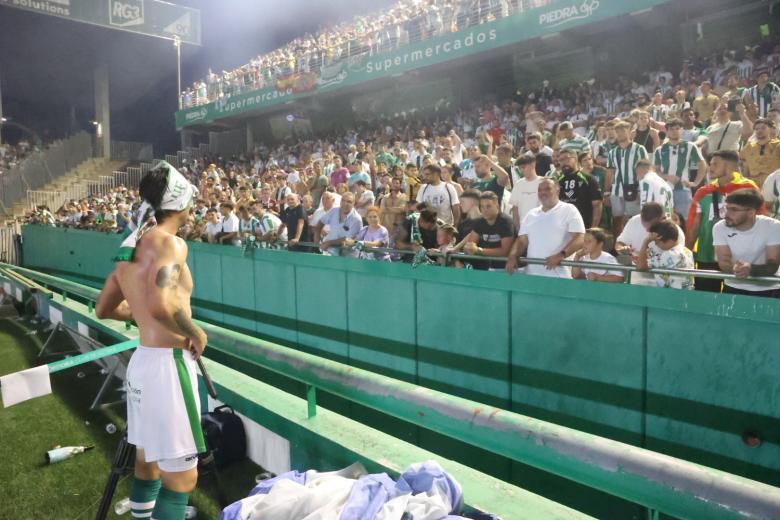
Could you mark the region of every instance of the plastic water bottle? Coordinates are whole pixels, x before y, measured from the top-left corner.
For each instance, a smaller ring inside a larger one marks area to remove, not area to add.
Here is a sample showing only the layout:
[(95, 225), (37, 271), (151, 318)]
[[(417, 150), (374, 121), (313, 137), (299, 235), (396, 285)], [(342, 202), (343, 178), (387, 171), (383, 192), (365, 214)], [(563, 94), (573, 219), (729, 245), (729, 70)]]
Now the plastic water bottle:
[(116, 515), (122, 515), (128, 513), (131, 509), (130, 501), (128, 497), (127, 497), (115, 503), (114, 508)]
[(116, 433), (117, 429), (115, 425), (112, 423), (108, 423), (105, 428), (106, 432), (110, 434), (112, 434)]

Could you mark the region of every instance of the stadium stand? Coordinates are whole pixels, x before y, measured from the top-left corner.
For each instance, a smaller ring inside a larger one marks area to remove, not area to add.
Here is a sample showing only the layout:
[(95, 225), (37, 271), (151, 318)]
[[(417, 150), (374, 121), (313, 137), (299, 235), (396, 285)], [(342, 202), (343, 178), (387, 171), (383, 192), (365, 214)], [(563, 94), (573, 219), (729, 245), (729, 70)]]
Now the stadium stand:
[[(522, 221), (540, 201), (536, 193), (542, 177), (554, 179), (560, 187), (560, 201), (574, 206), (574, 224), (564, 230), (562, 245), (571, 239), (570, 259), (585, 257), (582, 234), (588, 227), (607, 230), (605, 250), (589, 260), (596, 262), (635, 264), (645, 233), (638, 213), (649, 202), (660, 204), (665, 215), (679, 225), (679, 245), (664, 255), (654, 244), (649, 245), (652, 267), (694, 269), (691, 251), (699, 237), (696, 259), (700, 268), (719, 269), (709, 237), (718, 218), (703, 222), (697, 217), (706, 189), (700, 189), (721, 175), (708, 166), (721, 151), (738, 153), (739, 164), (718, 160), (738, 184), (762, 190), (766, 212), (778, 217), (780, 177), (780, 142), (777, 138), (780, 58), (780, 45), (765, 39), (760, 45), (739, 51), (726, 49), (652, 71), (641, 77), (601, 78), (562, 88), (544, 82), (538, 89), (504, 100), (488, 95), (468, 106), (356, 124), (339, 135), (305, 136), (276, 143), (258, 143), (251, 153), (228, 157), (205, 153), (184, 153), (166, 157), (199, 187), (200, 197), (188, 225), (179, 232), (185, 239), (241, 246), (288, 247), (293, 250), (385, 260), (411, 260), (412, 253), (464, 253), (506, 258), (514, 235), (527, 234)], [(30, 221), (120, 233), (131, 227), (140, 201), (132, 183), (115, 183), (86, 197), (69, 201), (51, 212), (48, 207), (30, 215)], [(413, 260), (480, 269), (504, 267), (502, 261), (435, 259), (422, 254)], [(693, 284), (666, 276), (648, 282), (665, 287), (693, 288)], [(484, 192), (493, 192), (499, 212), (489, 217), (481, 214), (490, 203)], [(618, 281), (614, 271), (602, 270), (582, 277)], [(542, 259), (559, 252), (531, 246)], [(372, 247), (390, 248), (392, 253), (363, 251)], [(551, 270), (559, 275), (570, 276), (568, 270)], [(629, 237), (639, 227), (639, 239)], [(705, 279), (696, 281), (707, 290)]]

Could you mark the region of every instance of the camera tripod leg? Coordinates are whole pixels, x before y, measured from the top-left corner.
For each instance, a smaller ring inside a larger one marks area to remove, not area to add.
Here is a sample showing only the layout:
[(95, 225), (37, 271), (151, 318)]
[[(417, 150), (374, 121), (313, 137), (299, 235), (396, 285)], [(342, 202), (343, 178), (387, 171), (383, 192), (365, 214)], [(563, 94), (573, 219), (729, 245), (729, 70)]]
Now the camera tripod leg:
[(127, 471), (128, 467), (133, 461), (135, 457), (135, 447), (128, 443), (127, 436), (125, 432), (121, 438), (114, 457), (108, 480), (105, 487), (95, 519), (98, 520), (105, 520), (107, 516), (118, 482), (122, 475)]

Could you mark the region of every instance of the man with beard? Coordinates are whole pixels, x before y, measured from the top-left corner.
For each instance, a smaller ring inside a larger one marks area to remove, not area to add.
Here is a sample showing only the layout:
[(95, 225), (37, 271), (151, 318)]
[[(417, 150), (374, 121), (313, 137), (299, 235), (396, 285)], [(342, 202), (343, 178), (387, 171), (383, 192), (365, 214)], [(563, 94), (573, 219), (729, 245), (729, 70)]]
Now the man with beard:
[[(725, 199), (734, 191), (745, 189), (759, 189), (754, 182), (742, 176), (738, 171), (739, 157), (736, 152), (724, 150), (714, 153), (710, 165), (710, 183), (697, 190), (692, 202), (688, 217), (686, 221), (686, 245), (691, 251), (696, 244), (696, 252), (695, 257), (698, 269), (718, 269), (715, 255), (712, 230), (717, 222), (725, 218)], [(721, 292), (721, 280), (704, 278), (699, 277), (696, 281), (696, 289), (711, 292)]]
[(490, 159), (487, 155), (483, 155), (478, 158), (474, 162), (477, 179), (472, 186), (480, 192), (491, 191), (496, 194), (499, 200), (503, 200), (504, 189), (508, 187), (511, 189), (510, 178), (509, 173), (496, 163)]
[(560, 168), (556, 174), (556, 179), (560, 186), (560, 200), (575, 205), (581, 215), (586, 227), (597, 227), (601, 219), (603, 197), (597, 181), (594, 177), (583, 172), (579, 167), (579, 162), (575, 151), (570, 149), (564, 149), (559, 152), (559, 160)]
[(618, 236), (622, 230), (625, 220), (639, 213), (640, 209), (637, 174), (636, 167), (639, 160), (647, 158), (648, 154), (645, 147), (630, 140), (630, 125), (625, 122), (619, 122), (615, 127), (618, 146), (611, 150), (608, 155), (606, 190), (611, 192), (611, 205), (613, 213), (613, 235)]
[(763, 199), (758, 191), (751, 189), (742, 189), (730, 193), (725, 199), (725, 218), (713, 226), (713, 242), (718, 263), (721, 271), (734, 274), (737, 280), (725, 280), (724, 292), (728, 293), (775, 298), (780, 298), (780, 281), (770, 282), (744, 281), (748, 277), (780, 275), (780, 221), (759, 214), (764, 204)]
[(552, 165), (552, 149), (547, 146), (542, 146), (542, 137), (540, 133), (535, 132), (530, 134), (526, 138), (526, 154), (527, 154), (535, 158), (536, 164), (536, 172), (539, 177), (544, 177)]
[(530, 258), (545, 258), (545, 265), (530, 264), (526, 269), (527, 274), (550, 277), (571, 278), (570, 268), (561, 266), (561, 262), (582, 248), (585, 228), (581, 215), (575, 206), (559, 200), (560, 185), (552, 179), (546, 178), (540, 182), (538, 194), (541, 205), (531, 210), (521, 223), (521, 227), (508, 256), (505, 269), (510, 276), (516, 270), (520, 255), (526, 255)]

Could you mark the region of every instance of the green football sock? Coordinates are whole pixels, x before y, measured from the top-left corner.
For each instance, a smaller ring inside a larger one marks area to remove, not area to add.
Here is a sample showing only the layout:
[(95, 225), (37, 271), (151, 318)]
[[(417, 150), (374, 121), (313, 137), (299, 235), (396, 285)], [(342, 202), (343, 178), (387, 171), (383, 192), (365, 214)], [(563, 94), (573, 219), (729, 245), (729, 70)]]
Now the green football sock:
[(185, 517), (185, 510), (188, 503), (189, 493), (183, 493), (172, 491), (164, 487), (162, 487), (158, 495), (154, 509), (150, 519), (155, 520), (183, 520)]
[(151, 480), (145, 480), (135, 477), (132, 483), (129, 499), (130, 499), (131, 515), (132, 518), (151, 518), (152, 513), (161, 485), (161, 479)]

